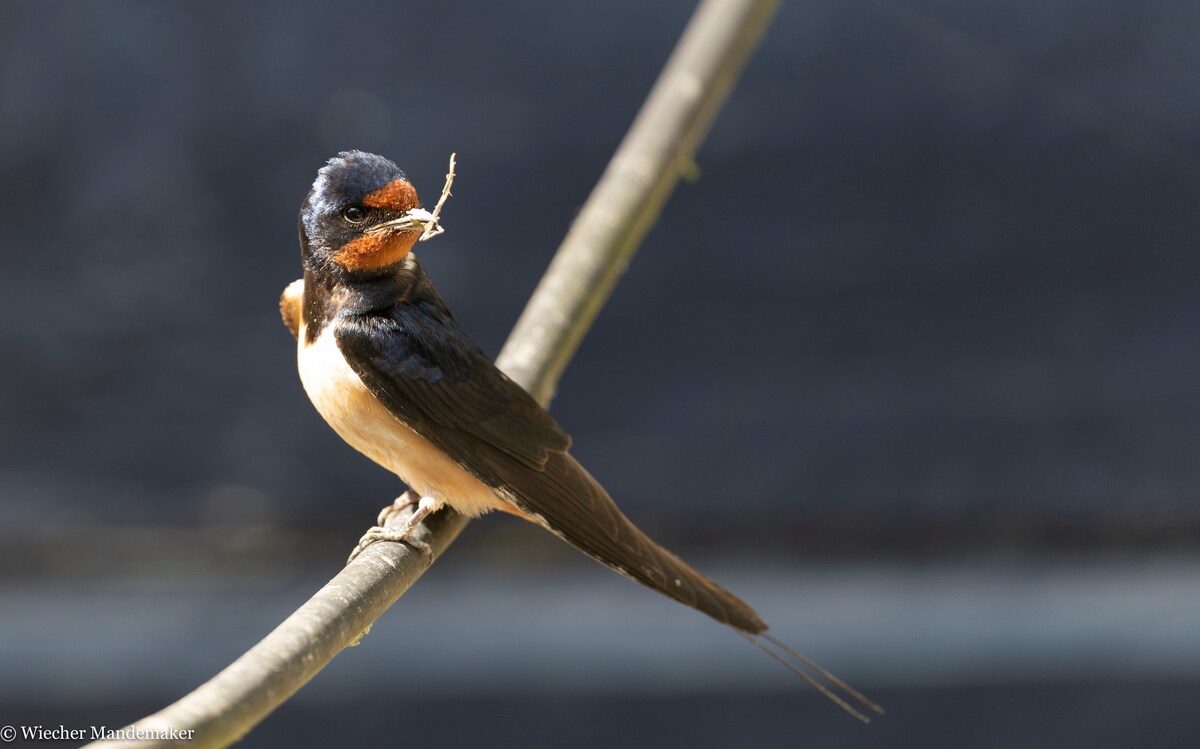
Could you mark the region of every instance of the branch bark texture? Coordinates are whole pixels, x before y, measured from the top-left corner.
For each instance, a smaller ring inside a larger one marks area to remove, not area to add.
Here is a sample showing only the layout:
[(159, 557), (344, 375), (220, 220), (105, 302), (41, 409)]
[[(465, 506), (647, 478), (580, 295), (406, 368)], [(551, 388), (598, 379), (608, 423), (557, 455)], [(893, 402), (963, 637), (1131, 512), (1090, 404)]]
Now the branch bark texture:
[[(773, 15), (778, 0), (704, 0), (699, 6), (638, 116), (568, 233), (496, 361), (497, 365), (546, 405), (563, 371), (685, 169), (690, 167), (694, 154)], [(425, 571), (427, 558), (407, 545), (381, 541), (371, 546), (253, 648), (196, 690), (164, 709), (133, 724), (135, 728), (152, 732), (193, 729), (192, 746), (226, 747), (242, 737), (306, 683), (344, 648), (357, 642), (371, 626)], [(427, 519), (418, 536), (439, 556), (466, 526), (467, 519), (446, 509)], [(153, 740), (101, 742), (104, 748), (172, 746), (178, 742)]]

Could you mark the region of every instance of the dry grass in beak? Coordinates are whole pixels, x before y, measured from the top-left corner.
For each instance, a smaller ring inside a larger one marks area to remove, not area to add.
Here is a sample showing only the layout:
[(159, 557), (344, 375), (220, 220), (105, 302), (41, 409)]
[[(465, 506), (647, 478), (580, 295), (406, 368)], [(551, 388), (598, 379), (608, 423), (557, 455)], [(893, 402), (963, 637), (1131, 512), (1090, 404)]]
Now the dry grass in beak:
[(440, 211), (451, 193), (452, 184), (455, 177), (456, 153), (451, 153), (448, 170), (442, 192), (432, 212), (429, 212), (419, 208), (412, 209), (405, 215), (416, 223), (423, 225), (424, 229), (418, 241), (424, 241), (440, 234), (445, 231), (439, 222)]

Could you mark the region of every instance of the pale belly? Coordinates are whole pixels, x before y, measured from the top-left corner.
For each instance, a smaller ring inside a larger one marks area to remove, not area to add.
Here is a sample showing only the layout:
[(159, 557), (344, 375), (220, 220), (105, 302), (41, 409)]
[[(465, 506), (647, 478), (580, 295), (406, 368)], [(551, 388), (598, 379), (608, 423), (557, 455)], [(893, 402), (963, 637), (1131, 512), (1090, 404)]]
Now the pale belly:
[(511, 509), (492, 490), (470, 474), (424, 438), (393, 416), (370, 392), (342, 356), (330, 326), (311, 344), (305, 345), (305, 329), (301, 324), (298, 340), (298, 369), (304, 388), (316, 409), (337, 434), (353, 447), (380, 465), (396, 474), (421, 496), (439, 499), (463, 514), (476, 516), (494, 509)]

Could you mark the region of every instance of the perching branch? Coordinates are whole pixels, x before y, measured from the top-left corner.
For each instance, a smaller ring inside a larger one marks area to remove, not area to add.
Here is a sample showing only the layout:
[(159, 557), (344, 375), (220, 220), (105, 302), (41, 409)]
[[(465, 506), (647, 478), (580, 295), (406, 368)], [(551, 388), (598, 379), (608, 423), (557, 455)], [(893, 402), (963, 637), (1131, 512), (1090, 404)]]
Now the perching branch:
[[(498, 365), (544, 404), (548, 403), (562, 372), (685, 169), (689, 167), (700, 143), (773, 15), (778, 0), (703, 0), (632, 126), (570, 230), (496, 361)], [(192, 744), (199, 747), (226, 747), (242, 737), (307, 682), (343, 649), (354, 643), (427, 569), (424, 556), (405, 544), (382, 542), (373, 544), (265, 638), (219, 674), (177, 702), (133, 725), (142, 732), (194, 729)], [(429, 544), (436, 558), (455, 538), (468, 521), (447, 509), (428, 518), (416, 537)], [(169, 746), (176, 742), (152, 739), (139, 741), (104, 741), (103, 748)]]
[(692, 168), (694, 155), (773, 16), (778, 0), (704, 0), (696, 11), (640, 112), (571, 228), (518, 321), (496, 363), (540, 401), (549, 402), (559, 378), (644, 237), (657, 218), (682, 174)]

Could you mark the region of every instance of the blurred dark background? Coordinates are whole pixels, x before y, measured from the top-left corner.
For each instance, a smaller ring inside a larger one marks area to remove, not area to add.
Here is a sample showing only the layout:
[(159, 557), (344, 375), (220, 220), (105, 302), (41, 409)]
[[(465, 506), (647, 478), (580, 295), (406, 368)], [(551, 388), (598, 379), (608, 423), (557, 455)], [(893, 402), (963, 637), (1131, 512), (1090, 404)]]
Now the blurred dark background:
[[(859, 685), (891, 709), (888, 718), (863, 729), (722, 628), (596, 567), (539, 530), (505, 517), (481, 520), (371, 632), (247, 739), (247, 745), (631, 746), (1196, 746), (1200, 739), (1200, 392), (1199, 388), (1200, 13), (1194, 4), (1162, 1), (872, 2), (786, 2), (701, 152), (699, 181), (681, 185), (563, 380), (553, 411), (575, 437), (575, 453), (645, 529), (755, 604), (780, 636)], [(443, 237), (418, 249), (449, 305), (481, 345), (495, 353), (647, 92), (693, 9), (692, 3), (252, 3), (42, 2), (5, 3), (0, 54), (0, 724), (121, 725), (174, 700), (238, 656), (336, 572), (356, 538), (401, 485), (341, 443), (310, 407), (295, 374), (294, 345), (275, 313), (279, 290), (299, 274), (295, 213), (319, 165), (342, 148), (372, 149), (396, 159), (432, 203), (452, 150), (460, 161)]]

